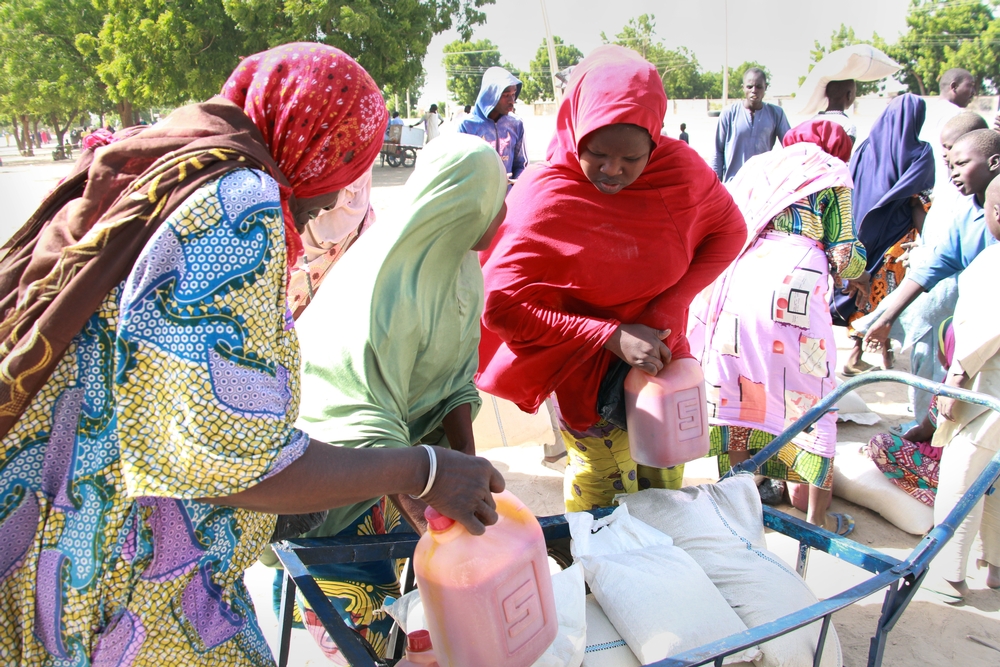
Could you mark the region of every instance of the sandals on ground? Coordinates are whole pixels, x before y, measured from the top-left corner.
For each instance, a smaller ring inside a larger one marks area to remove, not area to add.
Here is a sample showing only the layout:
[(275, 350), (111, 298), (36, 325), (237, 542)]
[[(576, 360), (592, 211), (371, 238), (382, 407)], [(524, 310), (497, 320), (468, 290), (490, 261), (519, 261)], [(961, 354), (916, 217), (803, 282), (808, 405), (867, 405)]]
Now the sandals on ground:
[(845, 364), (842, 370), (842, 374), (846, 377), (852, 377), (875, 370), (875, 366), (864, 361), (860, 360), (857, 364)]
[(851, 534), (855, 527), (855, 522), (851, 515), (844, 513), (829, 513), (828, 516), (834, 518), (836, 522), (835, 533), (839, 536), (845, 537)]

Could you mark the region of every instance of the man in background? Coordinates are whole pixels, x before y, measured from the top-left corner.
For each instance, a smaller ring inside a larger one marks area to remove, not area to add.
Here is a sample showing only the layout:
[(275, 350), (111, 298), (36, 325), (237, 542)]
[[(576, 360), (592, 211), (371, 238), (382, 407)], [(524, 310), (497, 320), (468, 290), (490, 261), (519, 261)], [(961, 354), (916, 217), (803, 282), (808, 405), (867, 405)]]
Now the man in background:
[[(952, 68), (943, 73), (939, 81), (940, 94), (937, 99), (926, 99), (927, 111), (925, 120), (919, 136), (920, 140), (928, 142), (934, 150), (937, 166), (943, 165), (946, 160), (946, 152), (940, 139), (945, 126), (950, 120), (967, 108), (974, 98), (977, 87), (975, 79), (969, 71), (959, 68)], [(936, 174), (934, 192), (935, 201), (940, 193), (951, 188), (950, 173), (944, 169), (937, 169)]]
[(841, 125), (851, 140), (852, 144), (856, 142), (857, 132), (856, 126), (847, 115), (846, 110), (852, 106), (856, 98), (856, 81), (851, 79), (831, 81), (826, 85), (827, 109), (818, 113), (814, 118), (830, 121)]
[(766, 75), (760, 68), (752, 67), (743, 74), (744, 101), (731, 104), (720, 116), (716, 136), (716, 149), (713, 167), (721, 182), (731, 181), (745, 162), (755, 155), (770, 151), (776, 142), (781, 142), (785, 134), (790, 128), (786, 115), (780, 107), (763, 101), (767, 86)]
[(527, 164), (527, 156), (524, 141), (524, 130), (522, 121), (511, 114), (522, 86), (522, 82), (502, 67), (491, 67), (484, 74), (479, 95), (470, 115), (461, 122), (458, 132), (481, 137), (493, 146), (502, 160), (509, 177), (516, 180)]

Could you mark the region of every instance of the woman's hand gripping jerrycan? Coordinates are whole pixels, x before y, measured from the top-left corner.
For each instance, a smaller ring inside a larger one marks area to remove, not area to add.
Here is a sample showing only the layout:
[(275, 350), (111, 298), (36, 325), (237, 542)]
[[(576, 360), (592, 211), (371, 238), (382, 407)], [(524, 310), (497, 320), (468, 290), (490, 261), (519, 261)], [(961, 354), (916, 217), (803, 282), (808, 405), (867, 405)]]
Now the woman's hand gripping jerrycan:
[(667, 468), (703, 457), (709, 453), (709, 433), (703, 371), (697, 360), (687, 358), (670, 361), (655, 377), (633, 367), (624, 381), (626, 418), (631, 457), (636, 463), (652, 467)]
[(420, 539), (413, 558), (414, 569), (436, 658), (440, 667), (530, 667), (555, 640), (558, 625), (545, 543), (540, 525), (528, 508), (511, 493), (494, 494), (499, 520), (481, 536), (473, 536), (460, 524), (428, 507), (424, 515), (429, 523), (428, 530)]

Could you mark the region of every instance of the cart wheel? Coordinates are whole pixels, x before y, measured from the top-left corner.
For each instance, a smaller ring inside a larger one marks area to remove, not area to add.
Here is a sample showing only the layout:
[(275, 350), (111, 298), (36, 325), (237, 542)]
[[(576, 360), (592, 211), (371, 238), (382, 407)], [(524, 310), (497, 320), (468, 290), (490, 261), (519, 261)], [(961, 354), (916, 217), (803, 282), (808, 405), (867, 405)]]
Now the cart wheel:
[(416, 149), (412, 148), (403, 149), (402, 161), (403, 167), (411, 168), (415, 166), (416, 158)]
[(573, 559), (570, 549), (570, 538), (553, 539), (547, 542), (547, 552), (549, 557), (553, 558), (562, 569), (566, 569), (573, 564)]
[(386, 156), (386, 160), (391, 167), (398, 167), (403, 164), (403, 160), (402, 156), (394, 153), (388, 153)]

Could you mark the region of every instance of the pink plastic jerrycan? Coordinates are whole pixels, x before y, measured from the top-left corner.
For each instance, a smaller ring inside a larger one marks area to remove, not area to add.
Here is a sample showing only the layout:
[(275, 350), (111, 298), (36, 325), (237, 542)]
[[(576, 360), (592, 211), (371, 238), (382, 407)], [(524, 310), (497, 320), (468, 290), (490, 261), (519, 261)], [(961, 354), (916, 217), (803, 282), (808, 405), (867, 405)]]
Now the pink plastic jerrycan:
[(473, 536), (460, 524), (428, 507), (425, 513), (430, 528), (420, 539), (414, 555), (414, 569), (435, 654), (440, 667), (529, 667), (540, 657), (555, 639), (557, 632), (557, 617), (544, 537), (539, 523), (525, 505), (510, 492), (494, 494), (499, 520), (481, 536)]
[(686, 358), (670, 361), (655, 377), (633, 368), (625, 379), (625, 406), (631, 457), (636, 463), (659, 468), (671, 467), (703, 457), (709, 453), (709, 434), (703, 372), (699, 363), (695, 359)]
[(396, 667), (440, 667), (433, 649), (431, 639), (428, 630), (415, 630), (407, 635), (407, 644), (405, 656), (402, 660), (396, 663)]

